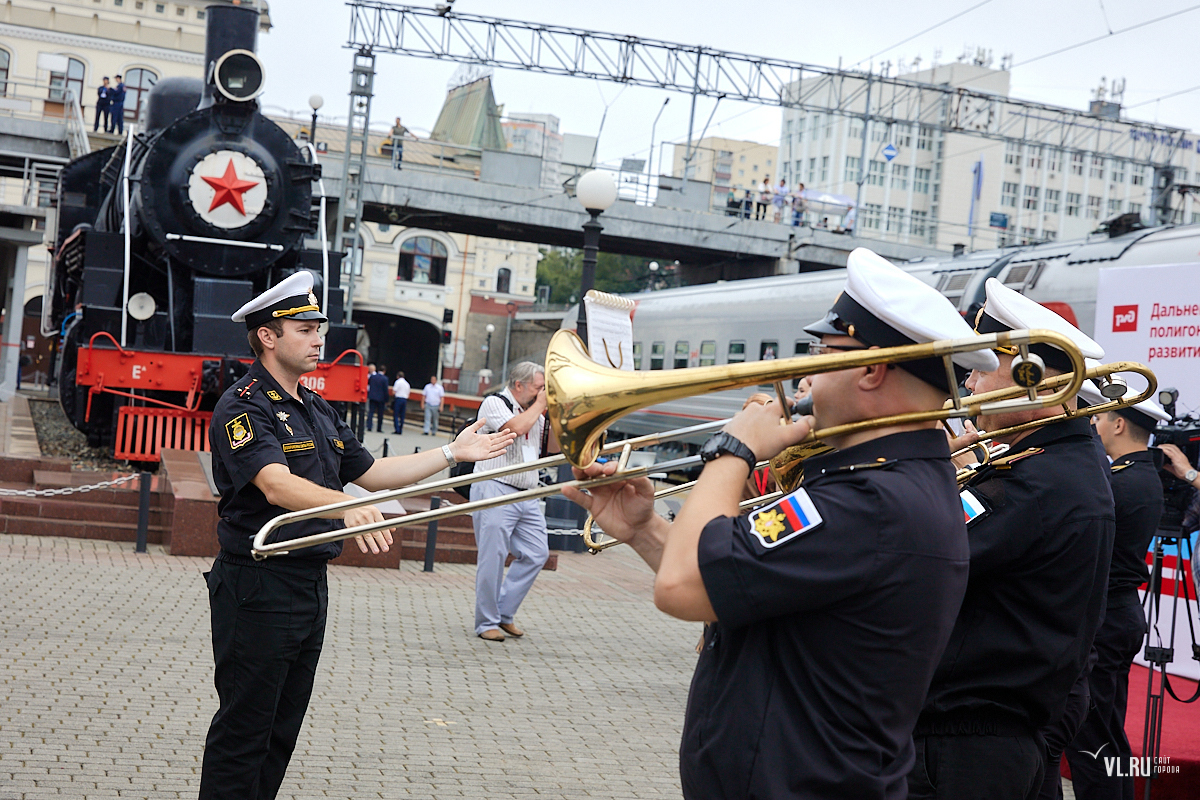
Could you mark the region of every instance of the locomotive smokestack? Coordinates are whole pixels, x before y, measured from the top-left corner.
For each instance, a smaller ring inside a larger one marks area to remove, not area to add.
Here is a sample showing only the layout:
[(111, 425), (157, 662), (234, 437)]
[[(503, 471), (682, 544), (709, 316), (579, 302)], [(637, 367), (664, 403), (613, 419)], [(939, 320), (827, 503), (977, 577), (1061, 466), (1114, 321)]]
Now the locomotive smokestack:
[[(251, 99), (261, 91), (261, 64), (257, 90), (247, 91), (245, 98), (235, 86), (232, 97), (230, 92), (221, 90), (217, 85), (219, 77), (216, 72), (223, 56), (232, 51), (244, 51), (255, 54), (257, 34), (260, 20), (259, 11), (253, 7), (221, 4), (207, 6), (206, 13), (205, 89), (201, 107), (211, 105), (214, 100), (214, 90), (233, 100)], [(250, 57), (242, 56), (239, 61), (247, 62)]]

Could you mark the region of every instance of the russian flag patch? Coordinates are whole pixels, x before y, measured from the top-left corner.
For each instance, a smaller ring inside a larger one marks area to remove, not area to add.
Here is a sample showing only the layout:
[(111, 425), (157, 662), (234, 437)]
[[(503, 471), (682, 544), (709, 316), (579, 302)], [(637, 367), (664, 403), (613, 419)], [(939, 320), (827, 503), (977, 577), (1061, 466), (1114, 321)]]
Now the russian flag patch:
[(964, 521), (969, 524), (973, 520), (986, 513), (987, 510), (980, 500), (969, 490), (963, 490), (960, 494), (961, 501), (964, 514)]
[(823, 524), (823, 519), (804, 489), (799, 490), (749, 515), (750, 530), (765, 548), (774, 548)]

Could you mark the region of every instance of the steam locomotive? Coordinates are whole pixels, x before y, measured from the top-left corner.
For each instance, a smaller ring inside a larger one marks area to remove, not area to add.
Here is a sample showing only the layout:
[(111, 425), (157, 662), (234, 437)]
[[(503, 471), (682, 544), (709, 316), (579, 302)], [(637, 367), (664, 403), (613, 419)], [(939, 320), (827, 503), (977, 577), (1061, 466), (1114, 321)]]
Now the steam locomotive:
[(251, 298), (299, 269), (313, 270), (317, 295), (330, 320), (322, 364), (302, 381), (331, 402), (364, 403), (367, 371), (354, 347), (355, 327), (342, 324), (342, 295), (336, 273), (330, 287), (328, 249), (305, 246), (305, 239), (317, 234), (319, 215), (312, 188), (321, 171), (314, 157), (259, 111), (257, 100), (264, 88), (264, 69), (254, 51), (260, 15), (252, 7), (220, 5), (207, 8), (206, 79), (167, 78), (150, 91), (143, 130), (117, 146), (83, 156), (63, 168), (58, 187), (58, 219), (42, 329), (59, 336), (58, 379), (62, 409), (93, 446), (112, 446), (117, 459), (157, 462), (159, 448), (206, 449), (210, 410), (222, 392), (243, 374), (251, 360), (244, 325), (230, 322), (230, 315)]

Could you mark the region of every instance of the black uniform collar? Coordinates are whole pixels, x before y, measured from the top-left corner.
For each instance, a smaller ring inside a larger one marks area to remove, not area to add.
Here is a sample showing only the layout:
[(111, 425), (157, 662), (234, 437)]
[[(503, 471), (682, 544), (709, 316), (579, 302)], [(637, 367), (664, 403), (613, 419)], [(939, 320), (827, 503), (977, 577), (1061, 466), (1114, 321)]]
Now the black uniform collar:
[(1116, 466), (1138, 462), (1143, 462), (1152, 464), (1157, 469), (1161, 469), (1163, 458), (1163, 452), (1157, 448), (1144, 450), (1137, 451), (1123, 455), (1113, 461), (1113, 465)]
[[(249, 369), (247, 375), (257, 380), (256, 386), (263, 395), (273, 402), (280, 403), (295, 399), (282, 388), (260, 360), (256, 359)], [(298, 387), (298, 391), (303, 399), (306, 388), (301, 383)]]
[(1089, 417), (1082, 416), (1049, 424), (1035, 430), (1028, 436), (1013, 445), (1014, 449), (1025, 449), (1044, 446), (1044, 445), (1055, 441), (1073, 436), (1084, 436), (1089, 438), (1093, 436)]
[(903, 459), (949, 459), (950, 453), (945, 432), (935, 429), (896, 433), (875, 439), (841, 450), (836, 450), (809, 459), (805, 465), (805, 474), (812, 477), (859, 465), (872, 466)]

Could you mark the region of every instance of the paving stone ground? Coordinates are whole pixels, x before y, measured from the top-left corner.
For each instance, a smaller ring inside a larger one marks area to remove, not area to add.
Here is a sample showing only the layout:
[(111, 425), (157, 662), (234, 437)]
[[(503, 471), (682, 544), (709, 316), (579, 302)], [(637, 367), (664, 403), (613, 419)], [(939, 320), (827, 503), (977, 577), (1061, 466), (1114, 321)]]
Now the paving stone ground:
[[(640, 798), (679, 797), (677, 754), (683, 710), (700, 626), (673, 620), (655, 610), (650, 599), (651, 574), (633, 553), (616, 548), (602, 555), (560, 554), (558, 572), (543, 572), (517, 618), (528, 637), (492, 645), (472, 636), (474, 565), (438, 565), (434, 574), (421, 573), (419, 563), (405, 562), (400, 570), (331, 568), (330, 625), (313, 701), (280, 798), (527, 798)], [(0, 798), (193, 798), (197, 792), (203, 737), (216, 706), (206, 592), (201, 573), (209, 567), (206, 559), (171, 557), (158, 548), (140, 556), (124, 543), (3, 535), (0, 542)]]

